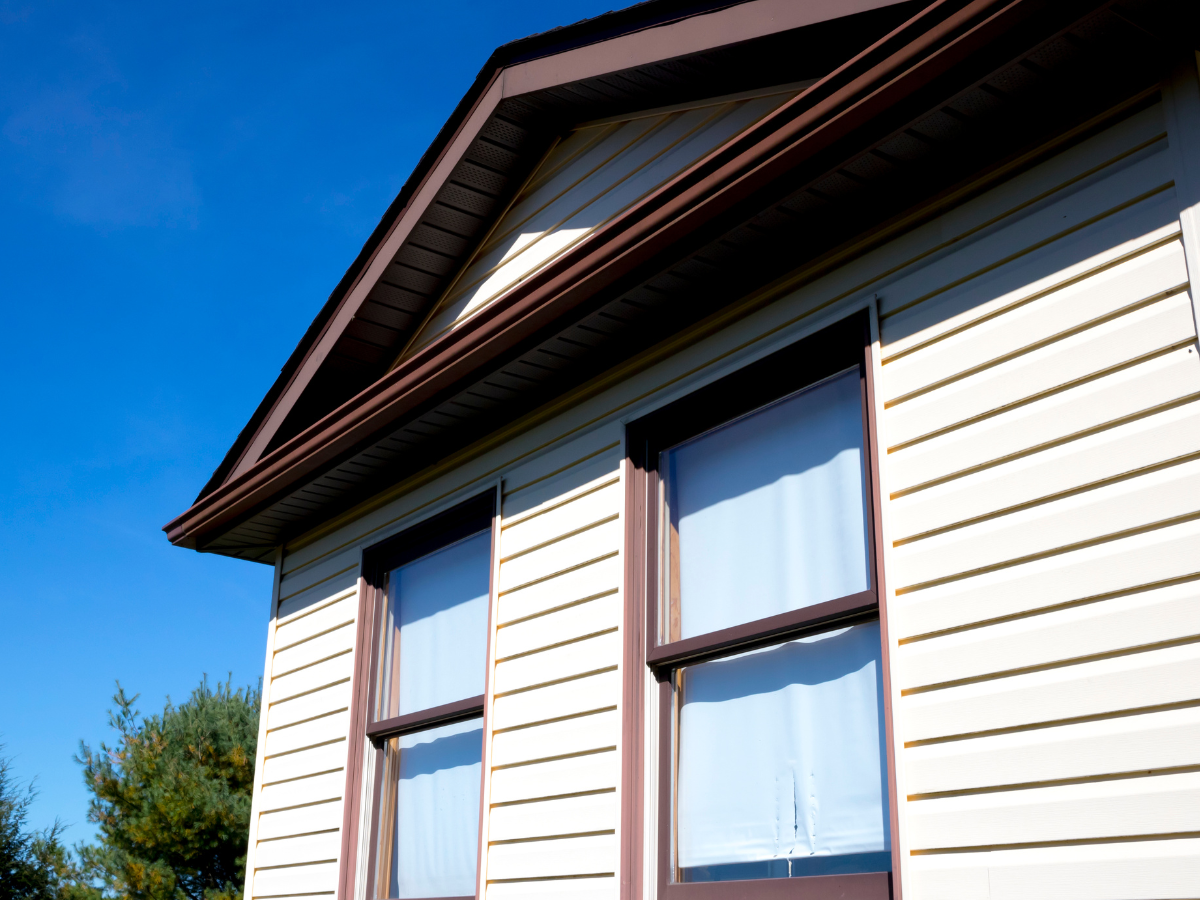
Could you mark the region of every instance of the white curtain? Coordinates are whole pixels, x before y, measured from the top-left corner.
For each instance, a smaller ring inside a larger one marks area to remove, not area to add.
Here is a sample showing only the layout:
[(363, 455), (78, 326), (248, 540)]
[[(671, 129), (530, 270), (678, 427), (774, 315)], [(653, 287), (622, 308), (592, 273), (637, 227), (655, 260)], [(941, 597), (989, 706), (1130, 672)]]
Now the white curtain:
[(885, 851), (889, 849), (879, 625), (874, 622), (828, 632), (730, 658), (685, 668), (679, 724), (678, 799), (678, 863), (682, 868)]
[(399, 624), (399, 646), (393, 648), (389, 658), (399, 657), (398, 706), (384, 705), (385, 715), (402, 715), (479, 695), (484, 691), (485, 681), (491, 534), (486, 530), (394, 570), (391, 575), (392, 612)]
[(857, 369), (835, 376), (796, 395), (665, 452), (669, 507), (679, 534), (679, 567), (681, 598), (681, 637), (687, 638), (866, 590), (869, 586), (863, 468), (863, 438), (859, 375)]
[(400, 737), (393, 864), (388, 897), (398, 898), (471, 897), (475, 894), (479, 828), (482, 740), (482, 720), (474, 719)]

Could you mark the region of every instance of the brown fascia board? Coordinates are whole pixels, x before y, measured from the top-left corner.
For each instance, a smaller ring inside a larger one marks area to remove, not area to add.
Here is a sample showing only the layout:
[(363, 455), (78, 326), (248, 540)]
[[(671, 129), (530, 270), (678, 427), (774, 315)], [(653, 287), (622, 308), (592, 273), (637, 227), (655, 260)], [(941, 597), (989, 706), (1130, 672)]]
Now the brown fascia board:
[(1085, 0), (939, 0), (750, 129), (669, 182), (459, 327), (428, 344), (382, 379), (212, 493), (164, 527), (171, 542), (193, 548), (353, 450), (533, 334), (692, 233), (770, 187), (772, 182), (806, 163), (821, 164), (820, 154), (854, 137), (854, 131), (925, 88), (941, 89), (936, 80), (962, 65), (989, 65), (987, 48), (1015, 30), (1022, 41), (1032, 40), (1023, 27), (1033, 25), (1041, 36), (1061, 29), (1107, 3)]
[(197, 498), (197, 502), (255, 464), (395, 253), (498, 104), (504, 99), (624, 69), (703, 51), (896, 4), (904, 0), (720, 0), (706, 3), (651, 0), (645, 3), (503, 45), (494, 52), (414, 170), (356, 258), (304, 334), (275, 381)]

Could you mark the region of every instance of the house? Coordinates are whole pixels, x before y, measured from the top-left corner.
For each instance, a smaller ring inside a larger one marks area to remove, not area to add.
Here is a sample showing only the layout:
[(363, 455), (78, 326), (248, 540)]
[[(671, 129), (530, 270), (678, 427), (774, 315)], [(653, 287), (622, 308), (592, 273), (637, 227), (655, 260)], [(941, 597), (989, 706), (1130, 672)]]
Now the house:
[(1200, 896), (1200, 364), (1191, 277), (1200, 269), (1200, 85), (1193, 4), (1146, 0), (655, 0), (498, 48), (437, 137), (193, 506), (164, 528), (173, 544), (275, 566), (246, 885), (246, 898), (561, 898), (565, 900), (1182, 898)]

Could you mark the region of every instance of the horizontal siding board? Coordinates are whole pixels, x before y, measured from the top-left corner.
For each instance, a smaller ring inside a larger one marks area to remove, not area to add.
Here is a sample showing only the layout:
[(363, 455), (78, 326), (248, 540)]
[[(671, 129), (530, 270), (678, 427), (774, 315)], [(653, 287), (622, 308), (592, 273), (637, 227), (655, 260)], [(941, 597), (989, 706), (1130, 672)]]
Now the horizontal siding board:
[(1143, 708), (1200, 701), (1200, 645), (1187, 645), (1009, 677), (1001, 680), (960, 686), (902, 698), (900, 719), (906, 741), (913, 742), (994, 730), (1020, 728), (1079, 718), (1109, 715)]
[(294, 620), (323, 607), (336, 598), (354, 591), (357, 586), (357, 570), (350, 570), (294, 594), (279, 603), (279, 624), (288, 624)]
[(354, 622), (357, 614), (357, 594), (350, 594), (341, 598), (309, 614), (279, 625), (276, 632), (275, 650), (279, 651), (336, 628)]
[(262, 814), (259, 819), (258, 836), (260, 841), (290, 836), (341, 829), (343, 804), (340, 800), (318, 803), (310, 806)]
[(540, 514), (523, 518), (513, 524), (505, 524), (501, 532), (500, 549), (501, 559), (506, 559), (591, 524), (619, 513), (622, 501), (621, 488), (614, 475), (600, 483), (602, 486), (555, 505)]
[[(1092, 181), (1104, 178), (1113, 162), (1125, 158), (1138, 147), (1154, 141), (1166, 131), (1162, 104), (1155, 104), (1006, 181), (981, 195), (945, 213), (936, 220), (897, 239), (872, 255), (879, 257), (913, 257), (928, 246), (938, 246), (949, 236), (965, 235), (990, 222), (1000, 226), (1021, 216), (1023, 210), (1047, 201), (1053, 202), (1077, 184), (1082, 173), (1093, 171)], [(906, 349), (929, 333), (961, 326), (964, 320), (955, 316), (955, 310), (931, 309), (929, 316), (890, 340), (898, 350)], [(952, 245), (950, 252), (955, 252), (961, 247)], [(897, 316), (890, 319), (893, 324), (901, 317)]]
[(1200, 640), (1200, 582), (1190, 582), (950, 635), (900, 647), (898, 665), (901, 687), (905, 689), (991, 675), (997, 673), (1054, 664), (1063, 660), (1114, 653), (1133, 648), (1180, 640)]
[(270, 696), (271, 702), (275, 703), (331, 685), (349, 680), (353, 670), (353, 654), (349, 649), (342, 654), (300, 669), (272, 680)]
[(321, 863), (308, 865), (293, 866), (276, 869), (260, 869), (255, 871), (253, 882), (253, 897), (269, 897), (290, 894), (328, 892), (336, 889), (337, 871), (337, 863)]
[(1026, 350), (1033, 343), (1048, 340), (1164, 292), (1175, 290), (1188, 281), (1181, 243), (1176, 239), (1167, 245), (1154, 248), (1132, 259), (1060, 288), (1051, 294), (951, 335), (919, 352), (901, 357), (884, 366), (885, 400), (890, 401), (950, 378), (958, 378), (962, 372)]
[(515, 587), (500, 595), (498, 602), (498, 620), (501, 624), (528, 617), (591, 597), (617, 590), (622, 573), (616, 547), (605, 550), (596, 560), (533, 584)]
[(353, 649), (355, 637), (353, 622), (351, 622), (275, 653), (272, 662), (272, 675), (276, 677)]
[(914, 857), (910, 865), (911, 884), (923, 900), (1149, 900), (1200, 897), (1200, 839), (1168, 840), (924, 856)]
[[(1128, 202), (1170, 184), (1172, 178), (1170, 157), (1166, 150), (1166, 141), (1160, 141), (1142, 153), (1112, 165), (1101, 176), (1070, 187), (986, 230), (934, 264), (921, 267), (890, 282), (881, 298), (881, 312), (885, 317), (918, 299), (958, 281), (969, 278), (1043, 241), (1052, 240)], [(949, 304), (936, 312), (939, 319), (948, 319), (956, 310)], [(1018, 277), (1027, 283), (1034, 279), (1023, 273)], [(992, 280), (1000, 280), (996, 274), (989, 272)]]
[(892, 579), (900, 586), (919, 584), (1019, 559), (1196, 513), (1200, 506), (1200, 461), (1191, 461), (993, 519), (897, 548), (893, 555)]
[(268, 758), (278, 755), (321, 744), (337, 739), (346, 739), (349, 731), (349, 710), (340, 710), (336, 713), (285, 727), (269, 730), (266, 737), (265, 753)]
[(350, 683), (343, 683), (271, 705), (268, 711), (268, 731), (272, 730), (334, 712), (349, 708), (351, 697)]
[(1170, 409), (967, 476), (892, 501), (894, 533), (901, 540), (1087, 486), (1200, 452), (1200, 402), (1195, 401)]
[(1193, 520), (976, 576), (900, 595), (895, 604), (899, 639), (921, 635), (1125, 591), (1165, 581), (1190, 577), (1200, 573), (1200, 524)]
[(566, 640), (570, 640), (618, 627), (622, 611), (620, 600), (615, 591), (604, 596), (551, 613), (499, 628), (496, 634), (496, 658), (503, 659), (537, 650)]
[(911, 748), (906, 752), (905, 783), (909, 795), (993, 788), (1008, 785), (1029, 785), (1044, 782), (1101, 778), (1105, 776), (1195, 766), (1200, 766), (1200, 709), (1191, 708), (1143, 714), (1016, 733)]
[(341, 551), (324, 557), (316, 562), (306, 565), (302, 565), (285, 557), (283, 574), (281, 580), (281, 599), (285, 599), (319, 584), (326, 584), (336, 577), (344, 578), (346, 571), (357, 570), (360, 560), (360, 553), (348, 548)]
[(552, 575), (619, 549), (621, 537), (619, 520), (612, 520), (566, 538), (535, 553), (530, 553), (508, 562), (500, 568), (500, 591), (507, 591), (524, 584)]
[(619, 444), (622, 438), (622, 429), (619, 424), (613, 423), (588, 430), (579, 435), (560, 443), (513, 466), (504, 473), (504, 515), (506, 519), (532, 511), (536, 505), (529, 502), (528, 497), (535, 485), (554, 482), (554, 497), (562, 496), (573, 487), (578, 488), (593, 480), (596, 476), (583, 479), (577, 474), (578, 470), (590, 461), (600, 459), (608, 461), (605, 473), (616, 472), (620, 464)]
[(616, 791), (612, 792), (498, 807), (491, 809), (489, 823), (489, 841), (496, 841), (559, 836), (567, 834), (578, 834), (616, 829), (619, 812)]
[(264, 760), (262, 779), (264, 785), (344, 768), (347, 757), (347, 741), (343, 738), (330, 743), (284, 755), (268, 757)]
[(920, 801), (909, 806), (910, 848), (917, 850), (994, 846), (1045, 842), (1090, 840), (1200, 832), (1200, 772), (1085, 784), (1068, 785)]
[(613, 631), (606, 634), (582, 640), (496, 664), (493, 674), (493, 689), (497, 696), (510, 692), (616, 666), (620, 663), (622, 649), (619, 635)]
[(579, 461), (563, 474), (529, 485), (504, 499), (505, 519), (536, 514), (538, 510), (555, 504), (574, 493), (578, 493), (609, 480), (618, 475), (621, 463), (618, 447), (612, 447), (598, 455)]
[(918, 444), (887, 454), (887, 465), (890, 491), (900, 492), (1057, 441), (1096, 429), (1157, 407), (1200, 395), (1200, 363), (1193, 348), (1185, 347), (1079, 385)]
[(342, 770), (263, 786), (260, 792), (260, 809), (264, 812), (301, 806), (319, 802), (341, 798), (344, 792), (346, 777)]
[(1073, 233), (1061, 234), (1031, 253), (1018, 248), (1016, 259), (980, 276), (950, 287), (896, 314), (885, 314), (881, 320), (882, 358), (889, 365), (905, 355), (913, 353), (994, 316), (1000, 315), (1078, 280), (1088, 278), (1179, 233), (1178, 199), (1172, 187), (1137, 201), (1111, 215), (1106, 215)]
[(619, 759), (616, 750), (496, 770), (492, 774), (491, 804), (495, 804), (529, 800), (604, 789), (615, 788), (620, 780)]
[(491, 763), (495, 766), (504, 766), (534, 760), (580, 753), (617, 746), (621, 727), (619, 714), (616, 710), (497, 734), (493, 736)]
[(559, 497), (572, 489), (563, 485), (580, 487), (595, 478), (582, 479), (571, 471), (579, 468), (589, 461), (601, 459), (611, 461), (607, 473), (616, 472), (620, 465), (619, 445), (622, 438), (622, 426), (613, 423), (592, 428), (529, 457), (504, 471), (504, 518), (510, 518), (533, 510), (524, 497), (535, 485), (545, 484), (549, 481), (555, 481), (554, 496)]
[(617, 845), (615, 835), (598, 835), (593, 836), (493, 845), (489, 847), (487, 875), (488, 880), (526, 879), (615, 873), (617, 866)]
[(617, 706), (620, 696), (619, 672), (611, 671), (549, 686), (496, 698), (493, 707), (493, 729), (498, 730), (531, 724)]
[(259, 841), (256, 847), (254, 861), (256, 869), (337, 860), (340, 840), (340, 835), (336, 830), (317, 834), (267, 841)]
[(900, 404), (888, 411), (886, 418), (889, 445), (897, 446), (1018, 403), (1196, 337), (1189, 297), (1183, 292), (1028, 353)]

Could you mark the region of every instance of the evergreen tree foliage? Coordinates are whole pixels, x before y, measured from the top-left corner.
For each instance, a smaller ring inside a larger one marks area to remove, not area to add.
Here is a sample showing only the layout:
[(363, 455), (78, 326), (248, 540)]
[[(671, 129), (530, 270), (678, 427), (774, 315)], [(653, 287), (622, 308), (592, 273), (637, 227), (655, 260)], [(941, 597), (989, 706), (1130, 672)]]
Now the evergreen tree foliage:
[(118, 682), (109, 721), (119, 736), (113, 747), (102, 744), (96, 752), (82, 742), (79, 761), (84, 767), (86, 784), (92, 796), (88, 818), (99, 826), (99, 844), (77, 848), (78, 863), (64, 858), (64, 883), (59, 900), (94, 900), (85, 893), (89, 884), (103, 885), (103, 897), (124, 900), (241, 900), (261, 695), (261, 688), (233, 689), (228, 682), (211, 689), (206, 678), (178, 708), (168, 701), (162, 713), (143, 718)]
[(57, 873), (59, 861), (64, 861), (64, 850), (59, 839), (63, 827), (58, 823), (43, 832), (29, 831), (26, 826), (29, 808), (36, 796), (36, 790), (32, 784), (22, 788), (12, 775), (11, 760), (0, 755), (0, 898), (16, 900), (56, 900), (59, 896)]

